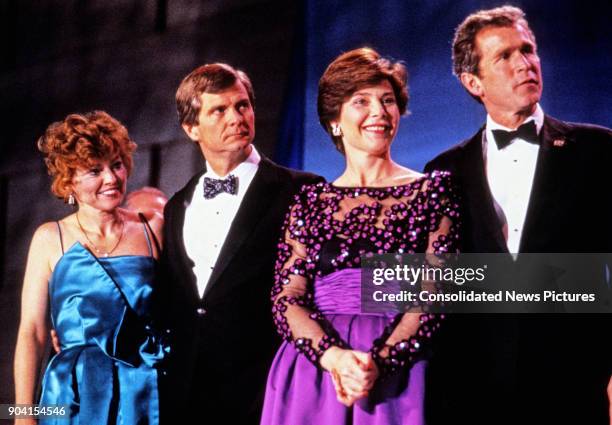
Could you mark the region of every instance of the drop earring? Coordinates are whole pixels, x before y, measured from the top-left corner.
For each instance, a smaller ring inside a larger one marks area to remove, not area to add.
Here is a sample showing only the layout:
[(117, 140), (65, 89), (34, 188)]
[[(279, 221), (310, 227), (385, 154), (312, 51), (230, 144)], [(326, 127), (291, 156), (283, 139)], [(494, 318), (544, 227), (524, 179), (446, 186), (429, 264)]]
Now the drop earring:
[(68, 205), (73, 206), (75, 205), (75, 198), (73, 194), (71, 193), (69, 196), (67, 201)]

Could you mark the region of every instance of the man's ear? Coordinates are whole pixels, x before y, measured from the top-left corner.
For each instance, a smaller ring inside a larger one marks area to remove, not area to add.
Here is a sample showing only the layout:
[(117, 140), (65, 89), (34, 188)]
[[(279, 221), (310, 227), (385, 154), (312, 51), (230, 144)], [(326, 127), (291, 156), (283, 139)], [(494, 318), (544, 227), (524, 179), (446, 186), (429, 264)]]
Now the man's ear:
[(197, 143), (199, 142), (199, 128), (197, 124), (182, 124), (182, 127), (185, 132), (189, 138), (193, 141)]
[(481, 81), (479, 77), (471, 73), (463, 72), (460, 76), (461, 83), (470, 94), (476, 97), (481, 98), (484, 94)]

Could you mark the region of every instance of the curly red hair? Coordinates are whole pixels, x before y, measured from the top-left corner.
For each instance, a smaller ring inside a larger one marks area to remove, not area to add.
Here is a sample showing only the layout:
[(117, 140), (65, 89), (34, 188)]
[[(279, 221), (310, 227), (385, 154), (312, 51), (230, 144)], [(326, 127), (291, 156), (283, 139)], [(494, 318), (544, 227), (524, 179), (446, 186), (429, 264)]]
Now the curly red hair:
[(38, 149), (45, 155), (45, 162), (49, 174), (54, 178), (50, 189), (54, 195), (65, 200), (69, 197), (71, 191), (70, 187), (77, 168), (88, 168), (102, 160), (111, 160), (120, 157), (129, 175), (133, 166), (132, 154), (137, 146), (129, 137), (127, 129), (117, 120), (104, 111), (94, 111), (84, 114), (70, 114), (64, 120), (53, 123), (46, 130), (44, 135), (37, 140)]

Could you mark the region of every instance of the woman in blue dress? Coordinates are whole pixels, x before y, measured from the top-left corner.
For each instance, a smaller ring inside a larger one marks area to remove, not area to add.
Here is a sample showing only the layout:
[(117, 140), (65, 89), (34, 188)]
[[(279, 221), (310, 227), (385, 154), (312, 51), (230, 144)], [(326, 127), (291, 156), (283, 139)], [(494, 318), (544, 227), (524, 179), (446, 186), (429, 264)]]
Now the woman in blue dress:
[[(124, 126), (105, 112), (95, 111), (84, 115), (74, 114), (50, 126), (37, 143), (53, 180), (52, 193), (75, 207), (75, 212), (56, 222), (45, 223), (36, 230), (31, 243), (23, 286), (21, 317), (15, 356), (15, 391), (17, 403), (35, 403), (38, 373), (51, 327), (55, 330), (60, 349), (48, 364), (42, 383), (41, 405), (63, 405), (69, 418), (41, 418), (38, 423), (85, 424), (157, 424), (159, 420), (158, 395), (158, 368), (165, 352), (159, 336), (150, 327), (151, 298), (155, 259), (159, 255), (162, 220), (159, 214), (143, 215), (120, 207), (125, 196), (127, 179), (132, 169), (132, 153), (136, 147)], [(36, 423), (35, 419), (25, 419), (22, 423)]]

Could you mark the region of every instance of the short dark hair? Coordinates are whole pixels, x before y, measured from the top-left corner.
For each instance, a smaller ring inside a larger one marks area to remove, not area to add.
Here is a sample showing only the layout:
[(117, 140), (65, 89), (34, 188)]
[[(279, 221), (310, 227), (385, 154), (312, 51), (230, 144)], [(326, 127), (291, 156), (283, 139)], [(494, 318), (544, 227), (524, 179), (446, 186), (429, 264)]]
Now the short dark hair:
[(340, 152), (344, 153), (341, 137), (333, 136), (330, 122), (339, 118), (342, 104), (348, 100), (354, 93), (362, 88), (378, 84), (386, 80), (391, 84), (401, 114), (405, 114), (409, 98), (407, 83), (407, 73), (405, 65), (400, 62), (394, 62), (381, 56), (372, 48), (363, 47), (346, 52), (337, 57), (326, 69), (319, 82), (317, 107), (320, 122), (323, 127), (330, 135), (336, 147)]
[(240, 70), (235, 69), (228, 64), (220, 63), (212, 63), (203, 65), (195, 69), (183, 79), (176, 92), (176, 104), (180, 124), (197, 125), (201, 106), (201, 98), (202, 93), (218, 93), (229, 88), (239, 81), (243, 84), (248, 94), (250, 103), (254, 109), (255, 98), (252, 84), (246, 73)]
[(528, 24), (525, 18), (525, 14), (520, 8), (507, 5), (501, 7), (485, 10), (481, 10), (471, 14), (456, 28), (452, 46), (453, 73), (459, 78), (464, 72), (473, 74), (479, 76), (479, 64), (481, 57), (476, 45), (476, 37), (479, 31), (487, 27), (510, 27), (520, 23), (529, 33), (535, 43), (535, 37)]

